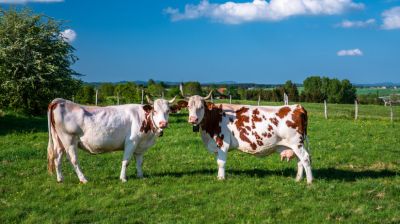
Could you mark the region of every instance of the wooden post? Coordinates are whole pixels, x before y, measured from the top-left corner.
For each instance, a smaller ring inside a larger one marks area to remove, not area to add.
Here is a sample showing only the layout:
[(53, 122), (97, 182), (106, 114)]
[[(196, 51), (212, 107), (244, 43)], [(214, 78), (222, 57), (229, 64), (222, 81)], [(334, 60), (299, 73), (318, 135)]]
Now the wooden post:
[(356, 98), (354, 102), (355, 102), (355, 120), (359, 119), (358, 118), (358, 102)]
[(229, 103), (230, 102), (231, 105), (232, 103), (232, 97), (233, 96), (229, 95), (230, 99)]
[(288, 105), (289, 103), (288, 95), (285, 93), (284, 94), (284, 105)]
[(142, 106), (143, 105), (144, 99), (144, 89), (142, 89), (141, 102)]
[(324, 111), (325, 119), (329, 118), (328, 117), (327, 107), (327, 103), (325, 99), (324, 101)]
[(162, 99), (164, 99), (164, 89), (162, 92)]
[(96, 107), (98, 104), (98, 89), (96, 89), (95, 103)]
[(117, 92), (117, 104), (118, 106), (120, 102), (119, 101), (119, 92)]
[(258, 100), (258, 106), (260, 106), (260, 95), (259, 93)]

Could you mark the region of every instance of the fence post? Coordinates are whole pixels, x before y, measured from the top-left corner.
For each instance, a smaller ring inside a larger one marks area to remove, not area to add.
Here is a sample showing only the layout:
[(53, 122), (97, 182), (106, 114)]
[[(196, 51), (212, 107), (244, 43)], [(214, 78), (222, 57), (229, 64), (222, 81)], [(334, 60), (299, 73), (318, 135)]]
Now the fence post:
[(259, 93), (258, 100), (258, 106), (260, 106), (260, 95)]
[(142, 89), (141, 102), (142, 106), (143, 105), (144, 97), (144, 89)]
[(324, 111), (325, 119), (329, 118), (328, 117), (327, 107), (327, 103), (325, 99), (324, 101)]
[(229, 103), (230, 102), (231, 105), (232, 103), (232, 99), (231, 95), (229, 95), (230, 99)]
[(358, 102), (356, 98), (354, 102), (355, 102), (355, 120), (359, 119), (358, 118)]
[(288, 95), (285, 93), (284, 94), (284, 105), (288, 105), (289, 103)]
[(95, 103), (96, 107), (98, 104), (98, 89), (96, 89)]

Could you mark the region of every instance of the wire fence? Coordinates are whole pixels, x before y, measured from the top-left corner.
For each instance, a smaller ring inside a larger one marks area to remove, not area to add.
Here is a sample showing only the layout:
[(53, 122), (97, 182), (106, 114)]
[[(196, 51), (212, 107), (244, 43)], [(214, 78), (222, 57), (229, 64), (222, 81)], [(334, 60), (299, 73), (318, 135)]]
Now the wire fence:
[[(298, 103), (304, 106), (310, 116), (324, 117), (327, 119), (334, 118), (338, 118), (358, 120), (376, 119), (377, 120), (400, 121), (400, 106), (396, 105), (390, 106), (377, 105), (353, 104), (326, 104), (326, 117), (325, 114), (325, 108), (324, 103), (291, 102), (288, 104), (294, 104)], [(259, 101), (242, 100), (231, 100), (232, 104), (254, 105), (257, 106)], [(260, 101), (259, 106), (280, 106), (284, 105), (284, 102), (270, 102)], [(215, 100), (215, 103), (229, 103), (229, 99), (227, 100)]]
[[(268, 102), (258, 99), (257, 101), (249, 100), (240, 100), (232, 99), (230, 95), (228, 99), (219, 99), (211, 98), (211, 101), (215, 103), (225, 103), (247, 105), (272, 106), (279, 106), (298, 103), (303, 105), (306, 109), (310, 117), (311, 116), (315, 116), (324, 117), (325, 119), (334, 118), (338, 118), (358, 120), (376, 119), (377, 120), (389, 120), (393, 122), (400, 121), (400, 106), (396, 105), (387, 105), (359, 104), (356, 100), (354, 104), (332, 104), (324, 102), (325, 103), (289, 102), (289, 98), (284, 101), (286, 102)], [(141, 100), (130, 100), (118, 96), (120, 95), (107, 97), (107, 100), (98, 101), (98, 92), (96, 90), (95, 105), (104, 106), (132, 103), (141, 104), (146, 103), (145, 94), (144, 90), (141, 90)]]

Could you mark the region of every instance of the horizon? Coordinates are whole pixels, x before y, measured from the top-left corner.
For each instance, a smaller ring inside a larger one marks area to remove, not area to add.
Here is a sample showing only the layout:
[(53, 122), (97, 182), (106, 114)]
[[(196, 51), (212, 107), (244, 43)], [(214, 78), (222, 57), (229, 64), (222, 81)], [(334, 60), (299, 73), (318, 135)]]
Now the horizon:
[(29, 7), (36, 13), (42, 13), (59, 20), (67, 21), (62, 34), (76, 50), (79, 59), (73, 68), (83, 76), (79, 77), (85, 82), (120, 82), (126, 80), (167, 80), (173, 82), (184, 82), (195, 80), (201, 83), (216, 83), (230, 80), (239, 83), (254, 83), (281, 84), (288, 80), (299, 83), (309, 76), (325, 76), (330, 78), (347, 79), (355, 84), (400, 83), (400, 67), (397, 62), (400, 57), (400, 1), (386, 0), (373, 1), (361, 0), (344, 0), (320, 1), (312, 5), (305, 4), (305, 0), (298, 0), (289, 6), (282, 0), (237, 0), (230, 2), (219, 0), (208, 0), (175, 1), (169, 0), (114, 3), (84, 2), (73, 0), (0, 0), (0, 7), (6, 9), (14, 6), (18, 8)]

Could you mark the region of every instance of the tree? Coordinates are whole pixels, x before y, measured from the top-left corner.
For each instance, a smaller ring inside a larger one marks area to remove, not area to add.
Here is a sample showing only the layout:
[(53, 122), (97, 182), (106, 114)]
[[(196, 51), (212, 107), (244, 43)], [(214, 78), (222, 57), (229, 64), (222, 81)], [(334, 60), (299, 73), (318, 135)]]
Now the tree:
[(133, 103), (137, 103), (141, 101), (141, 91), (134, 82), (126, 82), (128, 83), (119, 84), (116, 86), (114, 91), (115, 91), (114, 95), (120, 97), (120, 104)]
[(0, 8), (0, 105), (19, 111), (32, 114), (39, 114), (45, 112), (48, 104), (52, 99), (58, 97), (69, 98), (79, 89), (81, 82), (75, 78), (78, 74), (70, 66), (76, 62), (77, 58), (73, 53), (74, 49), (60, 34), (63, 23), (45, 16), (33, 14), (33, 12), (27, 9), (20, 11), (13, 9), (6, 11)]
[(336, 79), (330, 79), (328, 87), (327, 96), (327, 98), (329, 103), (341, 103), (342, 101), (341, 83), (338, 79), (334, 78)]
[(290, 101), (298, 102), (299, 100), (299, 93), (296, 84), (292, 83), (293, 82), (289, 80), (284, 84), (283, 88), (285, 93), (287, 94)]
[(342, 101), (344, 103), (353, 103), (356, 98), (357, 98), (356, 89), (350, 82), (349, 80), (345, 79), (341, 82)]
[(76, 97), (76, 102), (82, 104), (95, 104), (95, 90), (93, 86), (89, 85), (85, 85), (77, 92)]
[(183, 91), (185, 96), (199, 95), (203, 95), (202, 94), (201, 86), (199, 82), (186, 82), (183, 87)]
[(320, 77), (318, 76), (312, 76), (307, 78), (306, 78), (303, 83), (304, 87), (304, 93), (305, 101), (310, 102), (321, 102), (325, 99), (323, 93), (321, 92), (321, 88), (322, 82)]

